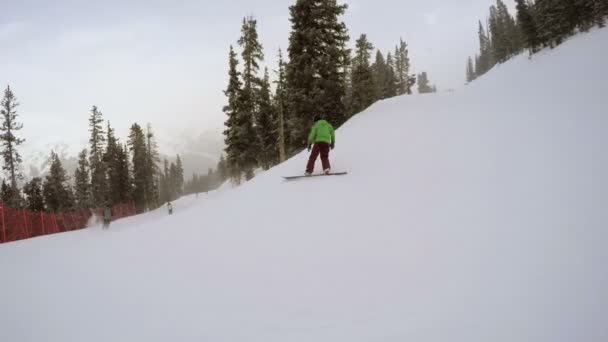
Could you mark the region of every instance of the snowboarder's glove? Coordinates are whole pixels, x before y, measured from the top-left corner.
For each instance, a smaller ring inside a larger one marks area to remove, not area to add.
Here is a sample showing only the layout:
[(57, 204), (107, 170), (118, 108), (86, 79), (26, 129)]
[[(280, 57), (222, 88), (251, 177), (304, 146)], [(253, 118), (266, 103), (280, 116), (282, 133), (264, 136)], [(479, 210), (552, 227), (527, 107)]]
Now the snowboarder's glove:
[(330, 148), (331, 146), (332, 151), (335, 147), (335, 144), (336, 143), (332, 142)]
[(307, 149), (310, 153), (311, 149), (311, 147), (310, 143), (307, 147)]

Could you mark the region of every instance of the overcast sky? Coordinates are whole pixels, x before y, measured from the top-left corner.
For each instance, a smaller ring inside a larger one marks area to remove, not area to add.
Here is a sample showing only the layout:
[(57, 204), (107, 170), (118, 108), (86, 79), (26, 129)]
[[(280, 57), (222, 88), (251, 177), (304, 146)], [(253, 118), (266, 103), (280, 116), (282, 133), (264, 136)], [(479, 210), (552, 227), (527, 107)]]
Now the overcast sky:
[[(259, 36), (265, 49), (267, 65), (272, 69), (276, 67), (276, 56), (279, 46), (286, 50), (289, 33), (288, 7), (296, 0), (244, 0), (222, 1), (187, 0), (110, 0), (100, 1), (56, 0), (23, 0), (4, 3), (0, 12), (0, 85), (10, 84), (21, 103), (20, 118), (26, 125), (22, 134), (31, 146), (60, 141), (78, 145), (76, 150), (86, 147), (88, 110), (96, 104), (123, 137), (132, 122), (150, 122), (163, 139), (178, 139), (210, 130), (221, 130), (224, 117), (221, 109), (225, 102), (223, 92), (227, 78), (227, 55), (229, 46), (238, 40), (243, 16), (253, 14), (258, 20)], [(348, 2), (350, 7), (345, 18), (352, 42), (362, 33), (367, 33), (371, 42), (383, 51), (392, 50), (402, 36), (409, 46), (413, 72), (427, 71), (431, 80), (441, 90), (460, 87), (464, 81), (466, 57), (477, 50), (477, 21), (485, 17), (493, 0), (353, 0)]]

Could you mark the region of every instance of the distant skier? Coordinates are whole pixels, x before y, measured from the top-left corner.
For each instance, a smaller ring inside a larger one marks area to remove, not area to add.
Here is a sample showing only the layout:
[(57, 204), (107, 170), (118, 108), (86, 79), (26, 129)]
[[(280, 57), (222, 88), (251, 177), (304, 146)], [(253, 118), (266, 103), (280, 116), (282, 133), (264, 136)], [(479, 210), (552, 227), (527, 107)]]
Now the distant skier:
[(172, 215), (173, 211), (173, 207), (170, 201), (169, 203), (168, 201), (167, 206), (167, 207), (169, 215)]
[(305, 175), (308, 176), (312, 175), (316, 161), (320, 153), (322, 164), (324, 174), (329, 174), (331, 170), (329, 159), (329, 151), (335, 147), (335, 131), (332, 125), (327, 121), (321, 118), (319, 115), (315, 115), (314, 120), (314, 124), (308, 138), (308, 151), (312, 150), (306, 169)]
[(108, 205), (106, 205), (103, 212), (103, 229), (109, 229), (110, 224), (112, 219), (112, 208)]

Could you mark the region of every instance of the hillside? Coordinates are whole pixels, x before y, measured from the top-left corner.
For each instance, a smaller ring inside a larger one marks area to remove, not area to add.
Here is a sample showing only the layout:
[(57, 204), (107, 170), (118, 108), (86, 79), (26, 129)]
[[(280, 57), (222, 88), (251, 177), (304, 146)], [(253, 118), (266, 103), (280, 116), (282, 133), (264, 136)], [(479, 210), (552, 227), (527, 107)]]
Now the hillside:
[(606, 82), (608, 78), (608, 29), (578, 36), (555, 50), (539, 53), (531, 60), (522, 55), (500, 66), (472, 84), (453, 93), (402, 97), (380, 102), (350, 120), (338, 131), (336, 148), (331, 157), (335, 171), (349, 170), (349, 176), (283, 182), (280, 176), (302, 174), (307, 156), (303, 153), (240, 187), (176, 201), (173, 217), (159, 211), (114, 223), (108, 233), (96, 228), (0, 246), (0, 341), (415, 341), (419, 342), (460, 341), (598, 341), (608, 341), (608, 229), (608, 122)]

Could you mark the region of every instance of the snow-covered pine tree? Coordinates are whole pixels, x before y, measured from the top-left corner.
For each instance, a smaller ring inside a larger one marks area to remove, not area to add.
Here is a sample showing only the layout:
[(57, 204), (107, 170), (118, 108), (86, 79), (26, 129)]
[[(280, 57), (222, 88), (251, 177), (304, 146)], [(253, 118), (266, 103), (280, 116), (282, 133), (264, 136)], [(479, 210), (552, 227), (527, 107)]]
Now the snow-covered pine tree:
[(92, 106), (91, 113), (89, 119), (89, 127), (90, 137), (89, 141), (90, 145), (89, 164), (91, 176), (91, 193), (92, 205), (96, 207), (103, 207), (106, 203), (107, 180), (106, 179), (106, 167), (103, 161), (105, 142), (105, 138), (102, 125), (103, 123), (103, 116), (96, 106)]
[(288, 104), (290, 116), (289, 124), (290, 136), (289, 141), (295, 151), (305, 147), (307, 135), (314, 115), (324, 115), (334, 126), (339, 127), (346, 119), (345, 105), (343, 100), (346, 94), (346, 73), (350, 58), (350, 52), (346, 45), (349, 39), (346, 26), (341, 19), (347, 8), (347, 4), (340, 4), (335, 0), (297, 0), (295, 4), (290, 7), (290, 18), (292, 30), (289, 39), (289, 62), (286, 69), (286, 76), (289, 100)]
[(22, 159), (18, 151), (18, 147), (26, 140), (17, 137), (15, 134), (23, 128), (23, 124), (17, 121), (18, 114), (16, 109), (19, 104), (10, 87), (11, 86), (7, 86), (0, 104), (0, 114), (2, 122), (0, 126), (0, 141), (2, 148), (2, 155), (4, 163), (3, 168), (8, 174), (10, 182), (10, 186), (12, 190), (13, 198), (3, 200), (10, 206), (18, 207), (20, 203), (19, 192), (17, 186), (17, 181), (23, 178), (20, 170), (20, 166)]
[(42, 179), (38, 177), (34, 177), (31, 181), (25, 184), (23, 190), (25, 197), (25, 201), (27, 209), (33, 212), (41, 212), (45, 210), (44, 200), (42, 186)]
[(46, 176), (43, 187), (43, 193), (47, 209), (52, 212), (62, 212), (72, 210), (74, 206), (74, 198), (71, 187), (69, 183), (70, 179), (59, 158), (55, 152), (51, 152), (49, 174)]
[(85, 149), (79, 153), (78, 160), (78, 166), (74, 174), (74, 181), (75, 203), (76, 207), (80, 209), (91, 208), (91, 188), (89, 168), (88, 153), (86, 149)]
[(352, 114), (356, 114), (367, 108), (376, 101), (376, 90), (374, 84), (374, 78), (371, 66), (370, 65), (371, 53), (373, 50), (373, 46), (367, 39), (366, 34), (362, 34), (356, 42), (356, 48), (355, 55), (352, 61), (352, 74), (351, 78), (352, 86), (352, 101), (351, 106)]

